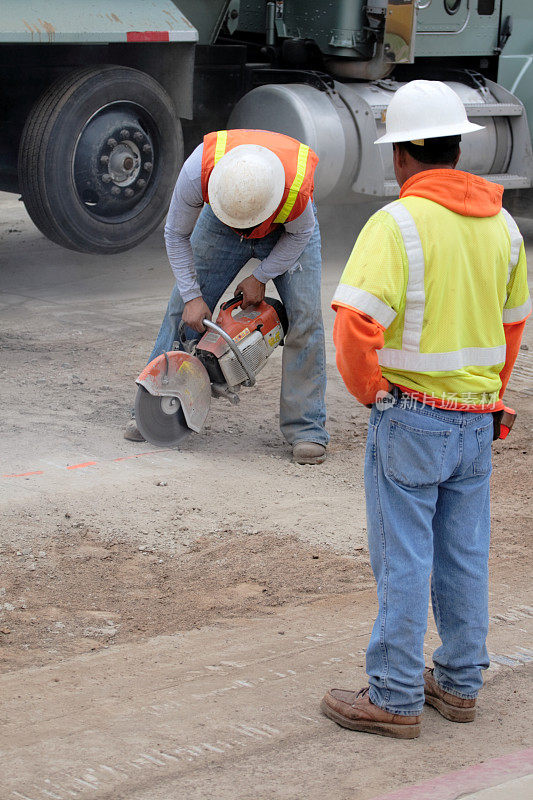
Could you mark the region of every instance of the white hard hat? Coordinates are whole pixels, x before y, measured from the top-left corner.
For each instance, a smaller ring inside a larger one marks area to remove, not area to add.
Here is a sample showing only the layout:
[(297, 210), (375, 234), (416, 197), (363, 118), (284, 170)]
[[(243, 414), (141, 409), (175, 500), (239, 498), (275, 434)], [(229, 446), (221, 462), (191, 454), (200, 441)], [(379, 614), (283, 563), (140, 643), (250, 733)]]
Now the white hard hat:
[(285, 190), (285, 170), (279, 157), (269, 149), (260, 145), (244, 144), (233, 148), (223, 155), (213, 169), (208, 184), (209, 202), (215, 215), (226, 225), (241, 230), (254, 227), (268, 219), (279, 206)]
[(446, 84), (440, 81), (414, 80), (397, 89), (386, 111), (386, 134), (377, 139), (375, 143), (403, 142), (464, 134), (478, 130), (484, 127), (468, 121), (464, 105), (454, 90)]

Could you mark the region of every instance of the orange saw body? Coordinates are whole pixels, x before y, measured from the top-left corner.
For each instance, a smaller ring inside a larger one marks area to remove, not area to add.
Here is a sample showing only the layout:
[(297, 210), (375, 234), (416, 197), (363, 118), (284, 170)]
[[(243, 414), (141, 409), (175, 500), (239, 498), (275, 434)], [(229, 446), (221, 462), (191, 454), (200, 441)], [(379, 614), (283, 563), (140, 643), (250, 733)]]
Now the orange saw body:
[(138, 390), (135, 405), (135, 419), (140, 432), (146, 440), (155, 445), (168, 446), (177, 445), (191, 431), (200, 433), (209, 412), (211, 397), (225, 397), (232, 403), (239, 402), (238, 391), (242, 385), (253, 386), (257, 375), (274, 349), (281, 344), (288, 327), (287, 315), (281, 301), (267, 298), (258, 305), (241, 308), (242, 295), (223, 303), (215, 323), (205, 318), (204, 323), (207, 330), (198, 342), (186, 343), (183, 337), (184, 328), (181, 324), (178, 334), (179, 344), (191, 351), (175, 350), (162, 354), (149, 363), (137, 378)]

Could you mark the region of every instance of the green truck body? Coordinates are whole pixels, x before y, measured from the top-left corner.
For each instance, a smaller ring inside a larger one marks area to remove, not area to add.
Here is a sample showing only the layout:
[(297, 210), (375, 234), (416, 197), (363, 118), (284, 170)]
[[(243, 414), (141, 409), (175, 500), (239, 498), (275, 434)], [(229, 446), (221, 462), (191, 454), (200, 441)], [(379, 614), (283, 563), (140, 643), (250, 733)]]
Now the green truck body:
[(389, 149), (373, 147), (393, 92), (405, 81), (422, 77), (445, 80), (460, 94), (470, 116), (484, 125), (484, 131), (464, 141), (461, 166), (500, 182), (510, 191), (529, 189), (533, 178), (531, 139), (521, 99), (533, 120), (533, 6), (528, 0), (215, 0), (116, 0), (112, 3), (87, 0), (4, 0), (0, 22), (0, 190), (20, 192), (32, 219), (44, 234), (59, 244), (79, 251), (113, 253), (135, 246), (162, 222), (180, 164), (207, 131), (228, 126), (264, 127), (297, 136), (315, 148), (320, 156), (316, 197), (328, 202), (352, 202), (397, 193)]
[(518, 97), (524, 105), (527, 113), (530, 131), (533, 131), (533, 4), (528, 0), (503, 0), (502, 16), (512, 16), (512, 33), (499, 59), (498, 72), (498, 82)]

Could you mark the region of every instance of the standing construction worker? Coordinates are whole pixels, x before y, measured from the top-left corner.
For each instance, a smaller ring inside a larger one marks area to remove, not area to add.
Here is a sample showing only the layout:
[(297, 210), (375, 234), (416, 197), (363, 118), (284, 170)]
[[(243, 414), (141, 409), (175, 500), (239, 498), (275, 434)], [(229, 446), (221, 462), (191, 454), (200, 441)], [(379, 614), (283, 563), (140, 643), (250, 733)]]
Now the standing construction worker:
[[(418, 737), (424, 700), (450, 720), (463, 723), (474, 719), (476, 698), (489, 660), (485, 644), (488, 626), (489, 484), (494, 413), (504, 407), (501, 399), (517, 355), (525, 322), (531, 310), (522, 237), (513, 219), (501, 206), (503, 187), (455, 169), (460, 153), (460, 136), (481, 127), (468, 122), (462, 101), (442, 82), (420, 80), (404, 85), (393, 97), (386, 116), (386, 133), (377, 142), (392, 142), (395, 173), (401, 189), (400, 199), (384, 207), (369, 220), (358, 238), (334, 296), (336, 363), (349, 391), (363, 404), (371, 405), (365, 465), (368, 540), (371, 562), (377, 585), (379, 610), (365, 658), (370, 685), (358, 691), (331, 689), (322, 700), (322, 711), (343, 727), (400, 738)], [(433, 612), (442, 645), (433, 653), (433, 668), (424, 670), (423, 642), (426, 629), (430, 586)]]
[[(309, 147), (286, 135), (260, 130), (231, 130), (209, 133), (185, 162), (176, 183), (165, 227), (167, 253), (176, 281), (150, 360), (173, 348), (181, 318), (188, 327), (189, 338), (204, 331), (203, 318), (209, 318), (221, 296), (250, 258), (260, 259), (260, 264), (236, 288), (235, 294), (243, 293), (242, 307), (259, 304), (265, 296), (265, 284), (272, 279), (287, 312), (289, 326), (283, 350), (280, 410), (280, 428), (298, 463), (315, 464), (324, 462), (329, 435), (326, 430), (325, 390), (326, 384), (324, 335), (321, 310), (321, 251), (319, 227), (313, 202), (314, 172), (319, 159)], [(133, 419), (126, 428), (125, 438), (140, 441), (142, 437)]]

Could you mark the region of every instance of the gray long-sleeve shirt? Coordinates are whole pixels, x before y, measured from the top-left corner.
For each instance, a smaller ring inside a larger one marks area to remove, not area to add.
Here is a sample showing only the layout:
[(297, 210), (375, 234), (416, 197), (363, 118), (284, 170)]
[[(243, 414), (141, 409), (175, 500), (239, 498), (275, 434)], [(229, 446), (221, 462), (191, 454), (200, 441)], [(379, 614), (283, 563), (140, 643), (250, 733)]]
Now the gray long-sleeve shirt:
[[(203, 142), (193, 152), (183, 165), (174, 190), (165, 226), (165, 239), (167, 252), (180, 294), (185, 302), (201, 296), (201, 291), (198, 283), (190, 238), (199, 215), (204, 204), (201, 185), (201, 172), (203, 149)], [(283, 233), (268, 255), (252, 273), (260, 281), (265, 283), (290, 269), (298, 260), (314, 230), (315, 220), (311, 199), (301, 215), (293, 221), (284, 224)]]

